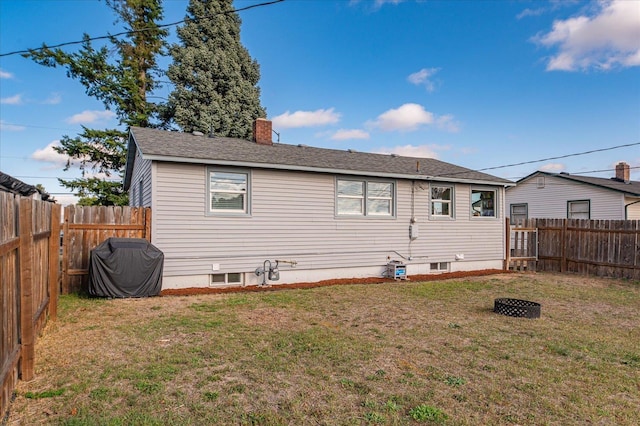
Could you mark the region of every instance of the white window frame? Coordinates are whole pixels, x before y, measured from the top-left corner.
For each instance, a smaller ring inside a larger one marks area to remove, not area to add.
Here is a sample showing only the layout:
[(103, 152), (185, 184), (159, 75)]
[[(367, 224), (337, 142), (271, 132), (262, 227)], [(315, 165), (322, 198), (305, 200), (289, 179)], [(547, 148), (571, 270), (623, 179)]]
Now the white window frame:
[(430, 271), (448, 272), (449, 270), (449, 262), (430, 262)]
[[(397, 185), (395, 181), (382, 179), (361, 179), (345, 177), (336, 177), (335, 182), (335, 213), (336, 217), (347, 218), (361, 218), (365, 217), (374, 218), (395, 218), (397, 194), (396, 196)], [(341, 194), (340, 186), (340, 182), (360, 183), (362, 188), (362, 194)], [(341, 211), (340, 206), (340, 200), (360, 200), (360, 211)], [(370, 209), (377, 199), (389, 202), (389, 212), (375, 212)], [(376, 184), (390, 185), (390, 195), (386, 195), (374, 194), (372, 187)]]
[[(250, 215), (251, 197), (251, 174), (249, 170), (245, 169), (219, 168), (217, 167), (207, 167), (206, 180), (207, 197), (206, 204), (206, 211), (208, 215)], [(212, 175), (216, 173), (236, 175), (241, 175), (245, 177), (245, 185), (244, 189), (238, 190), (226, 190), (218, 188), (216, 189), (212, 187)], [(243, 207), (240, 209), (213, 209), (212, 207), (213, 193), (239, 194), (243, 194)]]
[[(479, 187), (475, 188), (471, 188), (470, 197), (470, 214), (473, 219), (483, 220), (494, 219), (498, 219), (498, 193), (497, 189), (493, 188), (486, 188)], [(473, 197), (474, 193), (478, 192), (482, 193), (487, 192), (493, 192), (493, 200), (487, 200), (481, 204), (480, 210), (477, 210), (474, 206), (474, 204), (482, 200), (482, 198), (474, 202)], [(484, 215), (484, 208), (493, 212), (491, 215)]]
[[(364, 181), (352, 179), (342, 179), (338, 178), (336, 181), (336, 214), (340, 216), (364, 216), (366, 209), (365, 205), (366, 189)], [(353, 194), (341, 193), (341, 182), (350, 183), (356, 183), (360, 184), (361, 192), (360, 194)], [(346, 200), (348, 201), (359, 200), (360, 207), (359, 211), (354, 210), (344, 211), (340, 212), (340, 200)]]
[[(429, 217), (439, 219), (454, 219), (454, 209), (455, 191), (453, 185), (449, 185), (431, 184), (429, 190)], [(433, 192), (434, 188), (441, 188), (450, 190), (450, 199), (446, 200), (441, 198), (433, 198)], [(434, 207), (435, 203), (445, 204), (449, 206), (449, 214), (434, 214)]]
[[(370, 180), (365, 182), (366, 204), (366, 216), (387, 217), (392, 217), (394, 213), (394, 198), (395, 186), (393, 182), (387, 181)], [(384, 195), (372, 195), (370, 189), (375, 184), (390, 185), (390, 190), (388, 196)], [(372, 211), (371, 208), (375, 200), (387, 201), (389, 206), (387, 212), (380, 212)]]
[[(229, 284), (238, 285), (244, 285), (244, 273), (215, 273), (211, 274), (210, 281), (210, 286), (223, 285), (231, 285)], [(229, 275), (237, 275), (240, 280), (234, 281), (230, 279)], [(223, 281), (216, 281), (216, 277), (223, 278)]]
[[(591, 219), (590, 199), (582, 199), (580, 200), (567, 200), (567, 219)], [(583, 212), (576, 212), (571, 208), (579, 205), (583, 205), (586, 204), (587, 208), (587, 218), (579, 217), (580, 218), (571, 217), (577, 213), (585, 213)]]
[[(514, 220), (514, 208), (517, 207), (524, 207), (524, 219), (527, 220), (528, 218), (528, 203), (512, 203), (514, 204), (510, 204), (510, 220), (511, 224), (515, 224), (517, 220)], [(522, 213), (517, 213), (517, 215), (522, 215)]]

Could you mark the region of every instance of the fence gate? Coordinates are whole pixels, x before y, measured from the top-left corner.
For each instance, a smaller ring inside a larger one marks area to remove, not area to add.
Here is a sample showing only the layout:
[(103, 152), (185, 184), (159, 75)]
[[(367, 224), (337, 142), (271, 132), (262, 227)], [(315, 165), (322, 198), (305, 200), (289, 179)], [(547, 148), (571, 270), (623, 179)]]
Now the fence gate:
[(506, 245), (506, 262), (508, 269), (522, 271), (526, 270), (535, 271), (538, 258), (538, 230), (533, 221), (529, 220), (518, 221), (515, 225), (509, 225), (509, 220), (507, 217), (506, 222), (508, 231)]

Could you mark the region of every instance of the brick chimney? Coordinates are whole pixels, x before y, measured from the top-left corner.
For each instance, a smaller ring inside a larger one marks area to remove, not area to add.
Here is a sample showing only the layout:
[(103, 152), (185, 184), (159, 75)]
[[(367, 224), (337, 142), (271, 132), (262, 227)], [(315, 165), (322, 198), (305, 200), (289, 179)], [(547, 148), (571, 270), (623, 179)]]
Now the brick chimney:
[(273, 145), (272, 138), (272, 122), (263, 118), (258, 118), (254, 121), (253, 128), (253, 140), (258, 144), (269, 145)]
[(630, 165), (625, 162), (619, 162), (616, 166), (616, 174), (615, 178), (620, 181), (627, 183), (630, 181)]

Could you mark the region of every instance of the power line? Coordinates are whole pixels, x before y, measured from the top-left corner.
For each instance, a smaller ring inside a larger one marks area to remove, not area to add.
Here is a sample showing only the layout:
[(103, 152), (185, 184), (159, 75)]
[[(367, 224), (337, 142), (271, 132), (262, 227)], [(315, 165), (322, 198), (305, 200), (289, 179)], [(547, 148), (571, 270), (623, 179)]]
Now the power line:
[(46, 44), (41, 47), (22, 50), (5, 53), (0, 54), (0, 57), (10, 56), (20, 54), (25, 54), (46, 49), (52, 49), (72, 45), (81, 44), (87, 41), (91, 41), (107, 39), (143, 32), (174, 26), (190, 21), (205, 21), (210, 20), (219, 15), (237, 13), (251, 9), (271, 5), (286, 1), (284, 0), (274, 0), (265, 2), (227, 11), (217, 13), (211, 16), (205, 18), (197, 19), (186, 18), (182, 20), (171, 23), (159, 25), (154, 27), (148, 27), (137, 30), (126, 31), (110, 35), (91, 37), (78, 41), (65, 42), (56, 45), (48, 46)]
[[(612, 169), (605, 169), (595, 170), (576, 172), (554, 172), (541, 170), (541, 172), (548, 173), (556, 174), (565, 173), (569, 175), (578, 175), (595, 173), (599, 173), (616, 171), (615, 167)], [(517, 180), (521, 179), (527, 176), (519, 176), (517, 177), (507, 177), (507, 179), (513, 180)], [(640, 166), (636, 166), (632, 167), (629, 167), (630, 170), (639, 169), (640, 169)]]
[[(26, 176), (14, 175), (13, 177), (20, 179), (54, 179), (67, 180), (80, 179), (80, 177), (75, 178), (73, 177), (68, 177), (46, 176)], [(122, 180), (122, 179), (113, 177), (115, 178), (98, 178), (104, 181), (111, 182), (118, 182)]]
[(597, 149), (575, 153), (552, 157), (509, 164), (484, 168), (480, 169), (463, 171), (461, 172), (447, 173), (435, 175), (433, 177), (439, 177), (450, 176), (469, 173), (470, 172), (481, 172), (485, 171), (531, 164), (553, 160), (561, 159), (584, 155), (607, 151), (622, 148), (640, 145), (640, 141), (635, 143), (632, 143), (605, 148)]
[[(609, 172), (617, 170), (615, 168), (613, 169), (605, 169), (588, 171), (578, 172), (567, 172), (568, 174), (573, 175), (588, 174), (592, 173)], [(629, 167), (630, 170), (635, 169), (640, 169), (640, 166), (635, 166), (637, 167)]]
[(33, 125), (22, 124), (9, 122), (5, 122), (1, 123), (4, 125), (17, 126), (31, 128), (47, 129), (52, 130), (57, 130), (73, 132), (77, 130), (77, 129), (62, 128), (54, 127), (43, 126)]

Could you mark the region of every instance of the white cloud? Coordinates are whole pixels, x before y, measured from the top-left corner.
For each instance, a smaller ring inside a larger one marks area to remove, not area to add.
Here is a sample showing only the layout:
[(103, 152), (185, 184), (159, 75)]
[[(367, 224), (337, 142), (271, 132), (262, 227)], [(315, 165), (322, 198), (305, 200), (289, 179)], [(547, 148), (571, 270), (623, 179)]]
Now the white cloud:
[(79, 198), (72, 194), (57, 194), (53, 197), (56, 199), (56, 203), (59, 204), (64, 207), (64, 206), (73, 205), (77, 203)]
[(0, 70), (0, 79), (10, 79), (14, 77), (12, 73), (7, 72), (1, 69)]
[(13, 96), (5, 98), (0, 99), (0, 104), (15, 105), (20, 105), (24, 102), (23, 101), (21, 93)]
[(371, 123), (374, 126), (379, 128), (384, 131), (413, 131), (422, 125), (431, 124), (434, 122), (434, 114), (426, 110), (420, 105), (413, 103), (407, 103), (396, 109), (389, 110), (378, 116), (376, 120)]
[(529, 16), (539, 16), (545, 13), (546, 9), (545, 8), (541, 8), (533, 9), (526, 8), (520, 13), (515, 17), (519, 20)]
[(408, 145), (400, 146), (389, 148), (384, 147), (377, 150), (374, 152), (385, 154), (395, 154), (403, 156), (411, 157), (430, 158), (438, 158), (436, 151), (441, 150), (446, 150), (450, 148), (445, 146), (431, 145), (420, 145), (416, 146), (409, 144)]
[(5, 131), (19, 131), (26, 130), (24, 126), (15, 125), (7, 123), (3, 120), (0, 120), (0, 130)]
[(376, 0), (375, 2), (375, 6), (378, 7), (380, 7), (384, 5), (385, 4), (391, 4), (396, 5), (405, 1), (406, 0)]
[(291, 113), (288, 111), (272, 119), (273, 127), (281, 129), (286, 128), (314, 127), (337, 123), (340, 118), (340, 114), (335, 112), (333, 107), (328, 109), (321, 109), (314, 111), (298, 111)]
[(50, 163), (54, 166), (51, 168), (63, 168), (67, 163), (69, 157), (67, 155), (61, 154), (55, 151), (53, 148), (59, 146), (59, 141), (55, 140), (47, 145), (45, 148), (36, 150), (31, 156), (32, 160), (48, 163)]
[(106, 121), (115, 117), (117, 117), (115, 113), (107, 110), (103, 111), (90, 110), (86, 110), (82, 112), (74, 115), (66, 120), (67, 123), (72, 124), (87, 124), (94, 123), (100, 121)]
[(571, 71), (595, 69), (608, 70), (617, 67), (625, 67), (640, 66), (640, 2), (625, 0), (607, 0), (599, 3), (600, 7), (593, 16), (579, 16), (565, 20), (559, 20), (554, 22), (552, 30), (545, 34), (539, 34), (532, 38), (534, 42), (550, 48), (557, 47), (559, 52), (549, 58), (546, 69), (550, 71), (555, 70)]
[(419, 71), (408, 76), (407, 79), (410, 83), (417, 85), (424, 85), (428, 92), (433, 92), (435, 89), (435, 83), (431, 79), (441, 68), (424, 68)]
[(560, 163), (548, 163), (539, 168), (540, 171), (553, 172), (560, 172), (564, 170), (566, 166), (564, 164)]
[(372, 3), (371, 0), (349, 0), (349, 6), (355, 6), (361, 4), (367, 6), (371, 6), (372, 9), (377, 11), (386, 4), (397, 5), (406, 1), (407, 0), (376, 0)]
[(464, 155), (468, 155), (475, 154), (479, 151), (478, 150), (476, 147), (461, 147), (463, 148), (459, 148), (457, 151)]
[(451, 115), (443, 115), (436, 118), (436, 124), (439, 129), (447, 131), (452, 133), (456, 133), (460, 131), (460, 126), (459, 122), (455, 121), (454, 117)]
[(370, 136), (368, 132), (360, 129), (340, 129), (331, 136), (331, 140), (342, 140), (363, 139), (369, 139)]
[(57, 93), (52, 93), (48, 98), (43, 101), (42, 100), (42, 104), (51, 105), (56, 105), (60, 103), (61, 101), (61, 96)]

